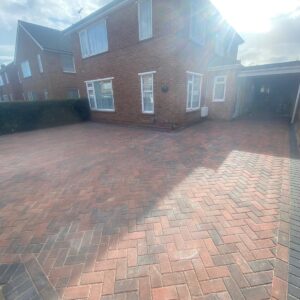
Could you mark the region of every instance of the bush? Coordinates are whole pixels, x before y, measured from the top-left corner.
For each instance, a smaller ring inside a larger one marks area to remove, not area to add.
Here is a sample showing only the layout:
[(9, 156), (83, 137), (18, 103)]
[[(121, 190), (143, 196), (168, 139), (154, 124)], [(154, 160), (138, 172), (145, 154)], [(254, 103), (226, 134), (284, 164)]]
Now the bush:
[(79, 99), (74, 100), (54, 100), (30, 102), (12, 102), (0, 103), (0, 134), (6, 134), (21, 131), (25, 131), (74, 123), (89, 120), (90, 114), (89, 104), (87, 99)]

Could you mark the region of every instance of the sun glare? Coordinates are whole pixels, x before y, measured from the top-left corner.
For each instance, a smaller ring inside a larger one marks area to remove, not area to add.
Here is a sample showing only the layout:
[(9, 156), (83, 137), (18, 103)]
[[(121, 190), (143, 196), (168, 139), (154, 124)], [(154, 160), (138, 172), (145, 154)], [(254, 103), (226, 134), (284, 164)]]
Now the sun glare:
[(289, 13), (293, 13), (296, 8), (300, 6), (300, 0), (243, 0), (211, 0), (218, 8), (224, 16), (233, 27), (240, 32), (268, 32), (272, 27), (272, 18), (280, 15)]

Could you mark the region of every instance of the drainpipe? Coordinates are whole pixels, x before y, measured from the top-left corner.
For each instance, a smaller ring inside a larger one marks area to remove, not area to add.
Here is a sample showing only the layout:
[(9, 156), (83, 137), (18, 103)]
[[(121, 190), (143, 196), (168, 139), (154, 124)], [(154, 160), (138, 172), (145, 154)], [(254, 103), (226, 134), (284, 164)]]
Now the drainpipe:
[(299, 86), (298, 91), (295, 104), (293, 113), (291, 121), (291, 124), (293, 124), (295, 120), (297, 110), (299, 105), (300, 91), (300, 83)]

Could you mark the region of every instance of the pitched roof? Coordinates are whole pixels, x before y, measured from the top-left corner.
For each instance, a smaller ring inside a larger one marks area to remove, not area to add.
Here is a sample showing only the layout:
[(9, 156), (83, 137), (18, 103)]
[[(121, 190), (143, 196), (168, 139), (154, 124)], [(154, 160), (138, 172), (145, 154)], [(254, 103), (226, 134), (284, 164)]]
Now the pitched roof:
[(121, 5), (130, 1), (131, 0), (107, 0), (110, 1), (110, 2), (94, 12), (86, 17), (67, 28), (64, 31), (65, 34), (69, 33), (75, 30), (77, 30), (86, 25), (90, 23), (91, 23), (99, 18), (99, 16), (103, 16), (120, 5)]
[(39, 25), (26, 22), (22, 21), (19, 21), (19, 25), (36, 41), (43, 50), (57, 52), (64, 52), (71, 53), (71, 51), (69, 39), (64, 36), (62, 31), (46, 27)]

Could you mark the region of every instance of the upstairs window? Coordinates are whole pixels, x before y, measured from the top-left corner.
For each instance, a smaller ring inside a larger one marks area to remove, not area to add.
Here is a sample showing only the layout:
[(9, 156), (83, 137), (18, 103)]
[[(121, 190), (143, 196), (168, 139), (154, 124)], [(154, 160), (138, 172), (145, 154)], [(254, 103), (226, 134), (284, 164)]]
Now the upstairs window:
[(102, 111), (115, 111), (113, 94), (112, 81), (113, 78), (107, 78), (105, 79), (96, 80), (88, 81), (86, 83), (88, 96), (91, 110)]
[(1, 73), (0, 75), (0, 86), (3, 86), (4, 84), (4, 83)]
[(61, 59), (63, 70), (63, 72), (70, 73), (76, 73), (75, 68), (74, 58), (73, 55), (61, 55)]
[(201, 13), (199, 10), (200, 3), (199, 0), (191, 0), (190, 9), (191, 9), (190, 14), (190, 39), (195, 42), (201, 45), (204, 45), (206, 37), (206, 22)]
[(202, 74), (187, 72), (187, 104), (186, 108), (187, 112), (199, 109), (200, 107), (201, 98), (202, 80)]
[(148, 39), (152, 37), (152, 0), (139, 0), (138, 5), (139, 28), (139, 41)]
[(88, 57), (108, 51), (107, 30), (106, 25), (106, 21), (104, 20), (92, 26), (84, 30), (83, 30), (79, 33), (81, 49), (82, 57), (84, 58)]
[(226, 80), (227, 80), (226, 76), (216, 76), (214, 82), (213, 99), (214, 102), (221, 102), (225, 101), (226, 85)]
[(29, 61), (25, 61), (21, 63), (22, 75), (23, 73), (23, 78), (27, 78), (32, 76), (30, 66)]
[(222, 34), (221, 33), (217, 33), (215, 37), (215, 54), (219, 56), (222, 56), (222, 58), (225, 54), (225, 40)]
[(43, 67), (41, 57), (39, 53), (37, 56), (37, 57), (39, 72), (42, 73), (43, 73)]

